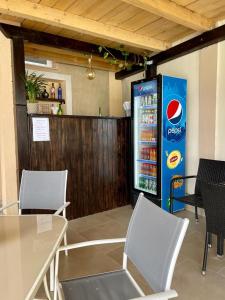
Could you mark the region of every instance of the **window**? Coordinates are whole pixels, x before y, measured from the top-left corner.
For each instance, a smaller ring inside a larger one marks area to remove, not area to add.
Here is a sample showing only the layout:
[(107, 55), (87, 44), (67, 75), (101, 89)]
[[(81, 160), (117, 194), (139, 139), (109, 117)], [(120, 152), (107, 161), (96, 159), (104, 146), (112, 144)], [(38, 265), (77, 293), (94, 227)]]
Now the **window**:
[(25, 64), (33, 65), (43, 67), (52, 68), (52, 64), (53, 65), (51, 60), (41, 59), (43, 58), (36, 58), (27, 56), (25, 59)]

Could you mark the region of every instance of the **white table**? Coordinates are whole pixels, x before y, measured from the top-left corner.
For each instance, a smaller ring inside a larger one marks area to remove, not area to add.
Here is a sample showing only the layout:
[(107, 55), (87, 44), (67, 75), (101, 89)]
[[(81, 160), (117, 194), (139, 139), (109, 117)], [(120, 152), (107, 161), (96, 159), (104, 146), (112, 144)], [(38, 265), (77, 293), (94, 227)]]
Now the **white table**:
[(60, 244), (67, 227), (67, 221), (63, 217), (51, 215), (27, 215), (25, 216), (0, 216), (0, 299), (9, 300), (28, 300), (33, 299), (42, 282), (44, 276), (48, 270), (50, 264), (55, 255), (56, 251)]

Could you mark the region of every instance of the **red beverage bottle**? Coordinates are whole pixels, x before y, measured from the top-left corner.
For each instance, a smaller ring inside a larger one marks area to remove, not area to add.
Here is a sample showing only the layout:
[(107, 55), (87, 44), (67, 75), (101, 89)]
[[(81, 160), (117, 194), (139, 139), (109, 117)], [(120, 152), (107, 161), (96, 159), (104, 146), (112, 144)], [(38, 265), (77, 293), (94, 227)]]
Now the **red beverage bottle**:
[(155, 148), (153, 148), (152, 151), (152, 160), (155, 161)]
[(150, 160), (150, 148), (147, 148), (147, 159)]
[(152, 148), (150, 148), (150, 160), (152, 160)]

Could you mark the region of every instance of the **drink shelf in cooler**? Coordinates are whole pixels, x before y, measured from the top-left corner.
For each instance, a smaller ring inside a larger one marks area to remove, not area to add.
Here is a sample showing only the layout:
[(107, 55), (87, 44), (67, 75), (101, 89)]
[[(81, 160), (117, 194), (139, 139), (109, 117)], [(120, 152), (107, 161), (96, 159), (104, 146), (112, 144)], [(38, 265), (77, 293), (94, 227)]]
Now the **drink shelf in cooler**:
[(140, 162), (152, 164), (157, 164), (157, 162), (153, 160), (137, 159), (138, 162)]
[(157, 105), (143, 105), (145, 106), (140, 106), (140, 109), (157, 109)]
[(152, 176), (139, 173), (139, 175), (138, 173), (139, 177), (141, 177), (149, 179), (156, 179), (156, 176)]
[(141, 144), (152, 144), (156, 145), (157, 143), (157, 141), (149, 141), (139, 140), (138, 142)]
[(157, 125), (157, 123), (153, 123), (155, 124), (140, 124), (139, 127), (143, 128), (156, 127)]
[(148, 193), (150, 193), (154, 195), (156, 194), (156, 191), (151, 189), (141, 188), (142, 191)]

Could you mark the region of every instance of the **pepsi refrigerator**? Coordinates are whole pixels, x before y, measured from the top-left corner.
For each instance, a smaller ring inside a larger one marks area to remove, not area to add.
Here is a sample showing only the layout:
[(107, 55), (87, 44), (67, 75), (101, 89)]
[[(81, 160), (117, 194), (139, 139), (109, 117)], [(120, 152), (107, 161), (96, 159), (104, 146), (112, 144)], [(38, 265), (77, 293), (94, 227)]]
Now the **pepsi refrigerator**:
[[(169, 211), (169, 206), (170, 182), (172, 178), (185, 175), (185, 148), (186, 126), (186, 99), (187, 81), (184, 79), (161, 75), (159, 75), (153, 78), (136, 81), (131, 83), (132, 111), (132, 152), (133, 160), (132, 189), (134, 197), (133, 204), (135, 203), (139, 192), (143, 192), (151, 200), (161, 206), (165, 210)], [(176, 190), (176, 195), (180, 196), (184, 195), (184, 186), (182, 180), (176, 180), (174, 187)], [(182, 210), (184, 206), (182, 203), (174, 201), (174, 211)]]

